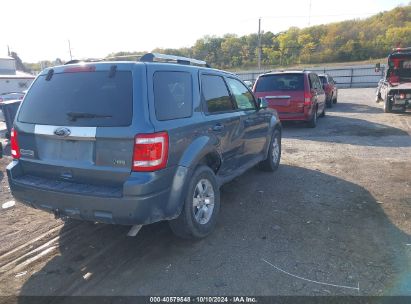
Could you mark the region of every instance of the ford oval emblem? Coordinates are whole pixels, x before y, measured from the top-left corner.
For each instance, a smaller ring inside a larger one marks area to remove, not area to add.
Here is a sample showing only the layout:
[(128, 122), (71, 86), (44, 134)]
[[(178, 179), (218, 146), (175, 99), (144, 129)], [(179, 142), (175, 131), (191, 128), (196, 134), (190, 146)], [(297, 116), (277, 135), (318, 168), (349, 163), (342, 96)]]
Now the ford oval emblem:
[(70, 129), (66, 127), (60, 127), (56, 129), (55, 128), (54, 133), (55, 135), (65, 137), (69, 136), (71, 133)]

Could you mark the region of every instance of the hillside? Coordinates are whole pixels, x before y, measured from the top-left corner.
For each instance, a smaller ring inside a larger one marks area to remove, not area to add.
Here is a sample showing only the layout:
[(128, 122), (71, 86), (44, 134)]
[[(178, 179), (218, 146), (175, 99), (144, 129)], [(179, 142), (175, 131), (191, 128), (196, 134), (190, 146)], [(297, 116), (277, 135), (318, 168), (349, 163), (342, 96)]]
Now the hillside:
[[(265, 67), (284, 66), (299, 64), (309, 64), (360, 61), (386, 57), (387, 53), (395, 46), (411, 46), (411, 4), (403, 7), (398, 7), (390, 11), (380, 13), (365, 19), (359, 19), (309, 27), (301, 29), (293, 27), (284, 32), (278, 33), (268, 31), (262, 34), (262, 63)], [(208, 36), (201, 38), (191, 48), (173, 49), (156, 49), (152, 51), (204, 59), (214, 67), (233, 69), (252, 67), (257, 66), (257, 52), (258, 38), (257, 33), (239, 37), (233, 34), (227, 34), (222, 37)], [(121, 52), (113, 55), (124, 55), (132, 53)]]
[[(386, 57), (388, 53), (393, 47), (402, 46), (411, 46), (411, 2), (407, 6), (399, 7), (389, 11), (380, 13), (365, 19), (358, 19), (303, 28), (291, 27), (286, 31), (278, 33), (267, 31), (262, 34), (262, 64), (264, 68), (283, 67), (307, 64), (311, 65), (340, 62), (367, 61)], [(257, 67), (257, 56), (258, 34), (251, 34), (239, 37), (233, 34), (227, 34), (222, 37), (208, 36), (198, 39), (192, 47), (177, 49), (156, 49), (152, 51), (190, 57), (205, 60), (213, 67), (235, 70)], [(143, 52), (120, 52), (107, 55), (108, 57), (138, 54)], [(40, 69), (39, 63), (27, 65), (33, 70)], [(51, 62), (42, 62), (42, 68), (54, 64)]]

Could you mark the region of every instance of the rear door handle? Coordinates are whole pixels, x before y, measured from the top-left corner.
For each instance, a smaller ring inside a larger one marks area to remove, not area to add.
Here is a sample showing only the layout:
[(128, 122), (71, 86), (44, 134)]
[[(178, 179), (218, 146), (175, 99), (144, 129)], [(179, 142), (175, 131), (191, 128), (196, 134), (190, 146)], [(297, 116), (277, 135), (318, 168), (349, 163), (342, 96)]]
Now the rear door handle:
[(217, 123), (217, 124), (213, 126), (212, 130), (215, 131), (217, 131), (218, 132), (223, 130), (224, 129), (224, 125), (220, 123)]

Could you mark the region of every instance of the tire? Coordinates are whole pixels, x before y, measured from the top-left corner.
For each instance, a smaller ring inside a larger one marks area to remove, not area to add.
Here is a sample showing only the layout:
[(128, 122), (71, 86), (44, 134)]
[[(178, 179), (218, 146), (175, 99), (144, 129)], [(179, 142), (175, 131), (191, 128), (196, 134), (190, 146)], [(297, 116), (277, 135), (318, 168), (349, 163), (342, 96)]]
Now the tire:
[(383, 105), (384, 111), (385, 113), (389, 113), (392, 112), (392, 106), (389, 100), (388, 96), (387, 95), (384, 101), (384, 107)]
[(274, 130), (270, 143), (270, 146), (268, 150), (268, 154), (266, 159), (259, 163), (258, 168), (264, 171), (270, 172), (273, 172), (277, 170), (279, 166), (281, 157), (281, 132), (277, 129)]
[(326, 106), (325, 104), (323, 110), (319, 116), (320, 117), (325, 117), (326, 113)]
[(336, 104), (337, 102), (337, 100), (338, 96), (336, 95), (333, 100), (333, 104)]
[(310, 128), (315, 128), (317, 124), (317, 109), (315, 109), (314, 113), (311, 119), (307, 122), (307, 126)]
[(178, 218), (169, 221), (169, 225), (174, 234), (181, 238), (190, 239), (200, 239), (206, 237), (214, 230), (217, 220), (220, 207), (220, 194), (215, 175), (213, 171), (208, 166), (198, 166), (189, 182), (183, 208), (181, 213)]
[(333, 95), (331, 95), (330, 99), (326, 101), (326, 105), (328, 108), (332, 108), (333, 104), (333, 99), (334, 101)]

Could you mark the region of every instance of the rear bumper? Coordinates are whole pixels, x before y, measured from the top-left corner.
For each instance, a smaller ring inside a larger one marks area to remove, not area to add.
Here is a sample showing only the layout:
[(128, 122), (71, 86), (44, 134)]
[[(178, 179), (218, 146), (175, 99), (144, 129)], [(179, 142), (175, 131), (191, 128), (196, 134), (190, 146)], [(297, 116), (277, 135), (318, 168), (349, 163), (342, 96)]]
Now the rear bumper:
[(281, 121), (309, 121), (312, 115), (311, 111), (308, 113), (304, 112), (300, 113), (279, 113), (280, 122)]
[[(72, 186), (69, 192), (62, 190), (60, 186), (58, 190), (45, 186), (44, 182), (39, 185), (27, 181), (22, 175), (21, 169), (18, 161), (13, 161), (7, 168), (7, 173), (12, 195), (19, 201), (32, 207), (72, 218), (97, 222), (126, 225), (147, 224), (163, 220), (167, 220), (175, 218), (180, 214), (184, 199), (186, 180), (189, 175), (189, 169), (181, 166), (166, 169), (153, 173), (132, 173), (129, 178), (124, 184), (120, 194), (108, 195), (94, 191), (88, 193), (83, 190), (76, 192)], [(84, 185), (80, 185), (79, 189), (84, 189)], [(57, 181), (50, 181), (51, 185)]]
[(278, 107), (269, 107), (276, 110), (278, 114), (280, 121), (308, 121), (312, 118), (313, 112), (313, 108), (315, 107), (309, 106), (304, 106), (304, 108), (300, 109), (303, 111), (297, 112), (290, 112), (292, 111), (286, 112), (281, 112), (281, 110), (285, 110)]

